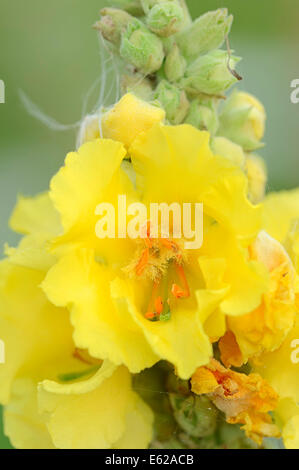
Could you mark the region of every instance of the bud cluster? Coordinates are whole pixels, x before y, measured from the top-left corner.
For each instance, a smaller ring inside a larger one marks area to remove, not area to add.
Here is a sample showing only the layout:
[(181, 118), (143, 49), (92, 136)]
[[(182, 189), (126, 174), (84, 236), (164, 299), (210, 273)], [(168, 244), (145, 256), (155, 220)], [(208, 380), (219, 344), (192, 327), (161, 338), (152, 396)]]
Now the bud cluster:
[[(250, 153), (263, 146), (261, 142), (265, 128), (265, 112), (261, 103), (246, 92), (233, 92), (227, 100), (225, 94), (241, 77), (234, 70), (241, 59), (231, 54), (227, 40), (232, 24), (233, 18), (224, 7), (207, 13), (192, 21), (185, 0), (108, 0), (111, 7), (102, 9), (100, 20), (94, 25), (110, 46), (111, 52), (117, 55), (122, 60), (124, 69), (121, 81), (121, 90), (123, 94), (131, 92), (141, 99), (162, 107), (166, 114), (166, 122), (174, 125), (184, 123), (190, 124), (201, 130), (207, 130), (211, 135), (211, 143), (213, 150), (235, 162), (247, 173), (249, 178), (258, 173), (259, 189), (255, 180), (249, 184), (249, 195), (253, 202), (259, 202), (259, 195), (263, 195), (266, 182), (266, 175), (261, 164), (258, 172), (252, 170), (253, 165)], [(250, 188), (255, 188), (252, 195)], [(221, 48), (226, 43), (227, 47)]]

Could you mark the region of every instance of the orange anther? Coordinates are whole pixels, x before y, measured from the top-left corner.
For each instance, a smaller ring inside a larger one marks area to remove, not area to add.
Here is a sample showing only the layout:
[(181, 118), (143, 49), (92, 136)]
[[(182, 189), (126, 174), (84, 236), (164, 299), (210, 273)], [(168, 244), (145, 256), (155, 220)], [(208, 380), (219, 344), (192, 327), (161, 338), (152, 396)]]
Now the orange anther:
[(155, 312), (160, 315), (162, 313), (163, 309), (163, 302), (161, 296), (160, 296), (156, 298), (154, 303), (155, 307)]
[(175, 298), (182, 298), (186, 297), (186, 293), (181, 287), (176, 284), (173, 284), (171, 290), (172, 293)]
[(151, 319), (155, 318), (155, 313), (151, 312), (147, 312), (145, 315), (145, 316), (147, 319)]

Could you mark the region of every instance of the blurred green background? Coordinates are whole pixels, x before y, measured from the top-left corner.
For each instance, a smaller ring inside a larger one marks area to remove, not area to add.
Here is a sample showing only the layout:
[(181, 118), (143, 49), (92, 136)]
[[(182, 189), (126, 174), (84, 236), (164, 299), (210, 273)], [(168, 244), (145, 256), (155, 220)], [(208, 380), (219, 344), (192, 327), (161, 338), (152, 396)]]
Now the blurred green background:
[[(19, 97), (20, 89), (48, 115), (62, 123), (74, 123), (81, 119), (85, 104), (90, 112), (99, 92), (101, 67), (98, 38), (91, 26), (98, 18), (100, 8), (106, 5), (105, 0), (0, 0), (0, 79), (4, 80), (6, 88), (6, 103), (0, 105), (0, 238), (1, 251), (4, 241), (14, 244), (18, 237), (8, 229), (7, 222), (18, 193), (32, 195), (47, 188), (49, 179), (62, 163), (66, 152), (75, 148), (76, 129), (60, 132), (51, 130), (28, 114)], [(295, 78), (299, 78), (299, 33), (298, 28), (299, 2), (292, 0), (187, 0), (193, 16), (221, 7), (226, 7), (234, 14), (235, 20), (230, 38), (231, 46), (243, 59), (237, 70), (245, 77), (238, 87), (251, 92), (261, 99), (265, 105), (268, 117), (265, 141), (267, 145), (261, 152), (267, 161), (269, 169), (268, 191), (299, 186), (298, 139), (299, 104), (290, 103), (290, 83)], [(0, 433), (0, 449), (9, 448), (9, 441)], [(113, 88), (105, 100), (112, 102), (114, 97)], [(0, 411), (0, 430), (2, 425)]]

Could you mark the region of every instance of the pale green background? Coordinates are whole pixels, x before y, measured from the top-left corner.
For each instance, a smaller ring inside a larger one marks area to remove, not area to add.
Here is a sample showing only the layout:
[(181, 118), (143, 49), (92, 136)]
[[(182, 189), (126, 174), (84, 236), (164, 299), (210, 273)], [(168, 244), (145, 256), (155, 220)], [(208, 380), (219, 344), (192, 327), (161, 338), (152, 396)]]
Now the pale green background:
[[(20, 101), (18, 93), (21, 89), (49, 115), (63, 123), (73, 123), (81, 118), (83, 105), (87, 92), (101, 73), (98, 39), (91, 26), (98, 17), (98, 12), (106, 3), (102, 0), (0, 0), (0, 78), (6, 83), (6, 104), (0, 104), (0, 246), (6, 241), (16, 243), (17, 237), (8, 230), (7, 221), (15, 202), (17, 192), (29, 195), (45, 189), (51, 176), (62, 163), (66, 152), (74, 148), (75, 131), (54, 132), (28, 115)], [(244, 58), (238, 69), (245, 78), (240, 87), (252, 92), (264, 102), (268, 115), (267, 132), (265, 138), (267, 146), (262, 152), (269, 165), (269, 190), (299, 186), (298, 145), (298, 128), (299, 106), (290, 103), (290, 81), (299, 77), (298, 30), (299, 2), (294, 0), (188, 0), (193, 17), (210, 9), (226, 6), (235, 17), (231, 38), (231, 47)], [(0, 436), (0, 448), (7, 448), (9, 442)], [(97, 97), (98, 88), (90, 99), (88, 110), (92, 109), (93, 99)]]

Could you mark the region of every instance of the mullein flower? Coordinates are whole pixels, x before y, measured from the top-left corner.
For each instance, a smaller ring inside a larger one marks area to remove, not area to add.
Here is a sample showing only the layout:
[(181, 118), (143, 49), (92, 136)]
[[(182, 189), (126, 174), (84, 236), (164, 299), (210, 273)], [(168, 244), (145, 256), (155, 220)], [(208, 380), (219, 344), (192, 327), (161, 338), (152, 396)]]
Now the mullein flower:
[(211, 11), (203, 15), (196, 20), (186, 29), (177, 36), (178, 44), (185, 58), (189, 61), (195, 60), (198, 56), (220, 47), (229, 33), (233, 19), (233, 17), (228, 15), (227, 9), (224, 8), (213, 11)]
[[(0, 263), (0, 297), (1, 301), (0, 318), (1, 339), (4, 337), (8, 361), (0, 367), (0, 379), (1, 383), (0, 402), (5, 405), (4, 414), (5, 431), (14, 446), (18, 448), (127, 448), (146, 447), (151, 442), (153, 417), (149, 408), (132, 389), (130, 375), (126, 367), (118, 367), (106, 361), (93, 358), (86, 352), (76, 347), (73, 340), (73, 331), (67, 310), (57, 308), (48, 301), (40, 288), (42, 282), (51, 264), (55, 263), (55, 258), (50, 262), (49, 255), (46, 250), (47, 240), (61, 231), (59, 216), (46, 193), (31, 199), (20, 199), (11, 219), (11, 225), (18, 231), (26, 234), (26, 248), (22, 242), (12, 255)], [(138, 427), (138, 437), (135, 436), (134, 426)]]
[(141, 22), (134, 18), (128, 25), (126, 31), (123, 33), (120, 48), (120, 55), (126, 62), (137, 68), (137, 70), (145, 74), (150, 74), (157, 71), (161, 67), (164, 57), (163, 45), (159, 38), (148, 30)]
[(253, 96), (244, 92), (234, 92), (226, 102), (220, 115), (220, 122), (219, 135), (225, 136), (243, 147), (245, 151), (253, 151), (263, 146), (260, 140), (264, 137), (266, 115), (263, 105)]
[[(209, 148), (209, 135), (187, 125), (172, 127), (155, 124), (149, 131), (139, 134), (128, 150), (133, 165), (128, 173), (122, 162), (127, 152), (120, 142), (102, 139), (85, 144), (79, 151), (68, 156), (65, 165), (53, 179), (51, 185), (51, 198), (61, 217), (64, 233), (52, 239), (50, 253), (59, 260), (49, 271), (42, 285), (48, 297), (55, 306), (70, 306), (76, 346), (87, 349), (92, 357), (111, 360), (114, 364), (126, 364), (130, 371), (135, 373), (154, 364), (163, 358), (174, 364), (180, 377), (188, 379), (197, 367), (207, 362), (212, 354), (209, 336), (222, 335), (225, 315), (231, 313), (239, 315), (258, 305), (265, 286), (264, 272), (257, 262), (248, 262), (245, 249), (258, 232), (260, 208), (251, 206), (245, 195), (246, 176), (225, 158), (213, 156)], [(204, 203), (207, 234), (201, 251), (192, 250), (188, 253), (176, 241), (148, 240), (145, 246), (131, 239), (97, 239), (95, 232), (97, 220), (95, 209), (100, 201), (114, 202), (118, 194), (125, 194), (130, 201), (142, 200), (146, 205), (151, 201), (172, 201), (178, 199), (177, 187), (181, 193), (179, 201), (199, 201)], [(131, 138), (130, 125), (139, 129), (138, 119), (144, 119), (137, 106), (136, 115), (117, 111), (120, 104), (111, 111), (112, 121), (106, 123), (106, 133), (110, 124), (117, 140), (123, 139), (128, 147)], [(218, 304), (221, 314), (209, 316)], [(222, 284), (217, 283), (220, 269), (224, 276)], [(137, 185), (136, 190), (131, 181), (132, 172)], [(181, 331), (181, 343), (174, 331)], [(200, 254), (200, 267), (196, 261)], [(188, 349), (184, 340), (188, 336)], [(159, 247), (160, 257), (155, 255)], [(186, 156), (191, 160), (187, 165)], [(238, 205), (233, 204), (237, 197)]]
[[(184, 89), (193, 95), (202, 94), (220, 96), (238, 80), (227, 67), (229, 57), (227, 52), (222, 50), (215, 50), (199, 57), (187, 67), (184, 78), (181, 79), (180, 83)], [(234, 68), (239, 61), (241, 59), (233, 56), (230, 58), (231, 66)]]

